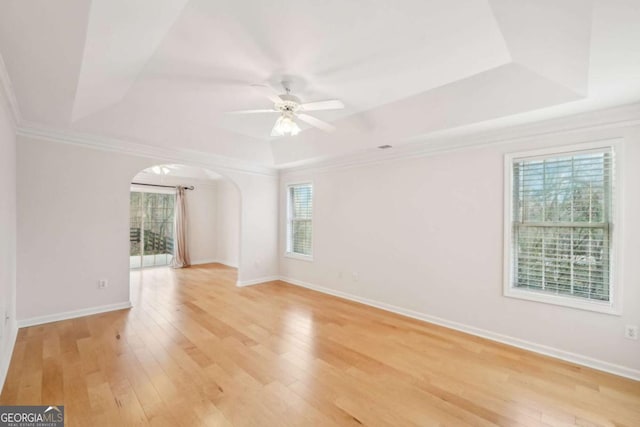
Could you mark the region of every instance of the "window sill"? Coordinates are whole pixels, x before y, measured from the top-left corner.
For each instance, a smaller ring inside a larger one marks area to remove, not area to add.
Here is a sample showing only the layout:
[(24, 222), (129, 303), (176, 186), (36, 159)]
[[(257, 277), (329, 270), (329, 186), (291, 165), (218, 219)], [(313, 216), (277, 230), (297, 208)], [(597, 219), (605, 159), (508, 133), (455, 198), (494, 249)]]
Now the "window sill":
[(612, 302), (605, 302), (587, 301), (583, 300), (578, 297), (565, 296), (548, 294), (541, 292), (512, 288), (504, 289), (503, 295), (506, 297), (526, 300), (561, 306), (583, 310), (619, 316), (622, 314), (620, 309)]
[(295, 259), (309, 262), (313, 262), (313, 257), (309, 255), (304, 255), (291, 252), (287, 252), (283, 255), (287, 258)]

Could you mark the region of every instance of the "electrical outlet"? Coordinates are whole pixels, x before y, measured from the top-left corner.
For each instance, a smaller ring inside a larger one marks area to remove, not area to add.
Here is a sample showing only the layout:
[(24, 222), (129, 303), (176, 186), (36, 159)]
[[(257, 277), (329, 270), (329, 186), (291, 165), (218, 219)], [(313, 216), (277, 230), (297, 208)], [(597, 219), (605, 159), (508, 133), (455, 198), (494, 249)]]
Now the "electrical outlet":
[(358, 272), (352, 272), (352, 277), (353, 281), (357, 282), (359, 280), (359, 276)]
[(625, 338), (633, 340), (638, 340), (638, 326), (636, 325), (625, 325), (625, 327), (624, 334)]
[(104, 289), (108, 287), (108, 281), (105, 279), (100, 279), (98, 282), (98, 289)]

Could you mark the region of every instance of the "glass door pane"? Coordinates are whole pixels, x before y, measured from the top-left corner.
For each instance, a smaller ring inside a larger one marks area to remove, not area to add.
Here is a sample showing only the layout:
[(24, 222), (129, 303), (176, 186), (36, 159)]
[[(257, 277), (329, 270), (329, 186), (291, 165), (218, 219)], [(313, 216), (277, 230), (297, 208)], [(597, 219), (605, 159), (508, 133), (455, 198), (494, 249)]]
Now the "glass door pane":
[(171, 263), (173, 256), (173, 238), (175, 194), (132, 192), (130, 214), (131, 221), (130, 230), (130, 264), (131, 268), (149, 267), (167, 265)]
[(130, 195), (130, 268), (140, 268), (142, 265), (142, 231), (143, 211), (142, 207), (143, 195), (145, 193), (135, 192), (131, 192)]

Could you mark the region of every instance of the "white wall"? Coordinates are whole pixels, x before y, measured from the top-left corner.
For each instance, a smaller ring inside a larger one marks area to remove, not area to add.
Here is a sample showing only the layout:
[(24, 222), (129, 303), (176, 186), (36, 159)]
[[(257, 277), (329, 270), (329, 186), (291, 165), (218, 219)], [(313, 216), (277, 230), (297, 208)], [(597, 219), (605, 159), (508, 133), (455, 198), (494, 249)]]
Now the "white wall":
[[(496, 145), (443, 152), (421, 157), (353, 167), (299, 170), (282, 174), (280, 193), (280, 227), (285, 230), (285, 184), (310, 179), (314, 185), (314, 262), (284, 258), (284, 233), (280, 233), (280, 273), (294, 282), (405, 312), (409, 314), (621, 373), (640, 378), (640, 342), (623, 338), (624, 324), (640, 324), (640, 194), (640, 127), (552, 135)], [(503, 297), (503, 159), (506, 152), (605, 139), (624, 136), (625, 156), (620, 159), (624, 167), (624, 239), (622, 283), (624, 295), (623, 316), (616, 316)]]
[(187, 207), (188, 241), (189, 251), (191, 262), (195, 264), (217, 261), (217, 255), (216, 234), (218, 194), (216, 181), (205, 184), (201, 183), (189, 182), (185, 179), (185, 185), (193, 185), (195, 190), (187, 191), (186, 201)]
[[(129, 220), (129, 190), (132, 177), (141, 170), (153, 165), (167, 163), (172, 161), (134, 156), (23, 136), (18, 137), (18, 269), (17, 274), (18, 294), (17, 316), (21, 324), (50, 320), (60, 313), (73, 312), (100, 307), (126, 304), (129, 300), (128, 238)], [(242, 199), (241, 228), (243, 232), (239, 270), (240, 280), (257, 281), (277, 275), (277, 181), (275, 177), (232, 170), (224, 174), (238, 186)], [(109, 279), (109, 288), (98, 291), (97, 281), (102, 278)]]
[(240, 198), (237, 189), (229, 182), (225, 180), (219, 180), (217, 184), (216, 226), (215, 241), (216, 245), (217, 261), (230, 266), (238, 266), (239, 258), (240, 216)]
[[(144, 169), (145, 164), (142, 159), (55, 143), (19, 137), (18, 148), (18, 278), (17, 313), (19, 321), (54, 314), (113, 304), (123, 304), (129, 301), (128, 241), (129, 225), (129, 181), (133, 174), (128, 171)], [(97, 282), (103, 278), (109, 281), (108, 289), (98, 290)]]
[[(17, 329), (15, 319), (16, 283), (16, 139), (14, 126), (6, 102), (4, 93), (0, 87), (0, 182), (2, 190), (0, 200), (0, 385), (3, 384), (10, 360)], [(4, 319), (8, 316), (8, 320)]]
[(240, 222), (241, 216), (239, 191), (232, 182), (226, 179), (216, 179), (206, 183), (199, 181), (181, 180), (187, 185), (193, 185), (196, 189), (187, 192), (187, 201), (189, 229), (189, 249), (192, 263), (217, 262), (237, 268), (239, 264), (240, 240)]
[[(277, 250), (278, 238), (278, 178), (265, 178), (250, 174), (233, 175), (232, 179), (241, 189), (241, 229), (238, 285), (242, 286), (278, 279), (278, 254)], [(251, 198), (245, 195), (252, 194)]]

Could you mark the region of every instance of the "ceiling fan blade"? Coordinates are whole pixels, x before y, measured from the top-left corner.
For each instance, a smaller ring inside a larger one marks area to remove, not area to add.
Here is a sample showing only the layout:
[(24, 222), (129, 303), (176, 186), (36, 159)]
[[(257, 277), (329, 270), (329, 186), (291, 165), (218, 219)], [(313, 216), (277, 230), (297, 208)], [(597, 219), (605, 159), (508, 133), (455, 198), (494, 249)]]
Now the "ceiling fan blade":
[(279, 113), (279, 111), (272, 109), (254, 109), (250, 110), (244, 110), (232, 111), (225, 113), (228, 114), (245, 114), (266, 113)]
[(252, 87), (258, 91), (271, 100), (275, 104), (284, 102), (275, 89), (269, 86), (265, 85), (253, 84), (255, 85), (251, 85)]
[(313, 126), (326, 132), (333, 132), (336, 128), (332, 125), (328, 123), (306, 114), (297, 114), (297, 117), (301, 120)]
[(344, 104), (339, 100), (324, 100), (326, 101), (321, 101), (306, 103), (301, 104), (300, 107), (305, 111), (329, 110), (336, 109), (344, 109)]

